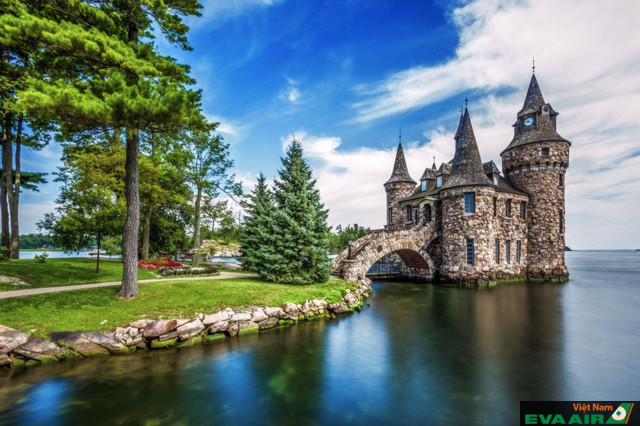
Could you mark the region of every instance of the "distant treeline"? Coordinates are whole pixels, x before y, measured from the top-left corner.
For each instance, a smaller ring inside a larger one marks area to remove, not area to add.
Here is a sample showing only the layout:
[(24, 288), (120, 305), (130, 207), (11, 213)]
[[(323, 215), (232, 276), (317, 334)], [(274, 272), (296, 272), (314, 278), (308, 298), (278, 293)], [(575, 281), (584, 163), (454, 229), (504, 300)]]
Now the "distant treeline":
[(20, 248), (23, 249), (51, 248), (55, 246), (52, 237), (46, 235), (38, 234), (28, 234), (26, 235), (20, 235)]

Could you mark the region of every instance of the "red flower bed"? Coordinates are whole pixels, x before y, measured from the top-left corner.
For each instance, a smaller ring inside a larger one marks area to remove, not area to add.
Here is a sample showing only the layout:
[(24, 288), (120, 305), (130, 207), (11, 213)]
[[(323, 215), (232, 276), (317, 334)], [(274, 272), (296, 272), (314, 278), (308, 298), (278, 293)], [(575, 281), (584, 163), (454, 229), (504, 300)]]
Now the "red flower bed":
[(139, 262), (138, 261), (138, 266), (142, 268), (150, 270), (153, 269), (176, 268), (182, 268), (182, 264), (171, 260), (157, 259), (145, 259)]

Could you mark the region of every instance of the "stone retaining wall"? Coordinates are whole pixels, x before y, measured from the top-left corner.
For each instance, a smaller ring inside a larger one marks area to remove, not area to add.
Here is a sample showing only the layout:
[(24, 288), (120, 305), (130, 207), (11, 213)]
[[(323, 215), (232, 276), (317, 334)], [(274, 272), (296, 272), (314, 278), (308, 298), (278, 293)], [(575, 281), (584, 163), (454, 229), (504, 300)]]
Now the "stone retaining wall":
[(85, 332), (54, 332), (49, 334), (50, 340), (37, 337), (31, 338), (30, 333), (16, 330), (0, 325), (0, 367), (27, 366), (59, 361), (72, 358), (114, 354), (129, 353), (141, 350), (191, 346), (206, 341), (213, 341), (242, 334), (251, 333), (281, 325), (293, 324), (299, 321), (335, 315), (361, 308), (371, 289), (371, 280), (364, 278), (358, 281), (359, 286), (353, 291), (348, 290), (341, 303), (328, 303), (324, 300), (314, 299), (308, 300), (303, 304), (285, 303), (280, 307), (262, 307), (252, 306), (245, 310), (227, 308), (211, 315), (198, 314), (192, 319), (145, 319), (133, 321), (126, 327), (119, 327), (111, 333)]

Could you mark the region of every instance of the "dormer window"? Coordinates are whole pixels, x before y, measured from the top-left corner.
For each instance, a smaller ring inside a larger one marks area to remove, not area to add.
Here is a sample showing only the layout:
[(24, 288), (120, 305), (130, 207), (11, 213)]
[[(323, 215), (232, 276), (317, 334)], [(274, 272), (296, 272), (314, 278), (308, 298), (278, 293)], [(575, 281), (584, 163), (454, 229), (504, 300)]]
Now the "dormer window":
[(424, 192), (427, 190), (427, 182), (426, 180), (422, 180), (421, 183), (421, 191)]
[(443, 177), (442, 175), (438, 176), (437, 175), (436, 182), (436, 187), (438, 188), (442, 187)]

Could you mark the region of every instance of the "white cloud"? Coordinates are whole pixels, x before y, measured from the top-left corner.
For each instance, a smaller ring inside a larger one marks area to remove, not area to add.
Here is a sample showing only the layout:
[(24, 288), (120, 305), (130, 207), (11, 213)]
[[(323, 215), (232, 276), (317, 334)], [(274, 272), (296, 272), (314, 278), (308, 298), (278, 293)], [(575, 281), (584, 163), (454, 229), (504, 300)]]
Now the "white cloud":
[(293, 104), (299, 103), (301, 97), (301, 93), (298, 88), (298, 84), (293, 78), (285, 77), (287, 81), (287, 86), (281, 90), (279, 94), (279, 98), (287, 101)]
[[(362, 99), (354, 107), (357, 113), (355, 121), (364, 122), (417, 109), (472, 90), (487, 93), (481, 100), (471, 99), (470, 110), (483, 161), (493, 160), (500, 165), (499, 154), (511, 139), (513, 132), (510, 126), (522, 104), (528, 82), (527, 67), (535, 55), (539, 81), (545, 98), (561, 113), (558, 119), (559, 133), (572, 141), (571, 164), (567, 177), (567, 242), (577, 248), (637, 248), (640, 234), (636, 212), (640, 209), (640, 198), (637, 183), (640, 179), (640, 148), (637, 142), (640, 126), (637, 114), (640, 104), (640, 29), (635, 22), (640, 9), (640, 4), (632, 1), (608, 2), (575, 0), (523, 2), (478, 0), (454, 10), (451, 15), (460, 32), (460, 41), (454, 59), (434, 67), (420, 66), (398, 72), (378, 82), (356, 88)], [(342, 159), (341, 179), (334, 182), (320, 170), (319, 182), (337, 184), (337, 188), (325, 187), (325, 191), (337, 191), (341, 195), (327, 194), (326, 199), (334, 220), (342, 223), (357, 222), (378, 227), (384, 219), (384, 192), (381, 186), (391, 171), (392, 153), (387, 151), (382, 162), (382, 152), (363, 149), (349, 153), (341, 153), (335, 149), (323, 153), (323, 159)], [(429, 148), (452, 147), (452, 136), (428, 130), (425, 135), (430, 143), (412, 146), (406, 150), (410, 171), (415, 180), (430, 160)], [(352, 183), (366, 187), (364, 193), (348, 188)], [(496, 89), (505, 87), (517, 88), (505, 95)], [(376, 176), (362, 174), (371, 167), (378, 171)], [(374, 224), (372, 210), (378, 219)]]
[(226, 141), (233, 143), (243, 139), (245, 137), (251, 126), (250, 124), (246, 124), (242, 125), (234, 121), (227, 118), (222, 117), (213, 115), (207, 115), (207, 120), (211, 122), (217, 122), (219, 123), (217, 131), (222, 134)]
[[(339, 149), (342, 141), (339, 137), (309, 135), (302, 130), (281, 139), (283, 150), (294, 136), (302, 142), (305, 156), (311, 162), (324, 205), (329, 208), (329, 224), (333, 226), (357, 223), (362, 226), (381, 228), (385, 222), (386, 198), (383, 184), (390, 176), (396, 153), (395, 145), (387, 150), (380, 150), (364, 147), (348, 151)], [(430, 167), (433, 155), (442, 160), (449, 160), (453, 156), (452, 134), (443, 133), (439, 130), (430, 131), (428, 143), (409, 142), (403, 144), (410, 173), (414, 180), (418, 180), (424, 170), (427, 160)]]

